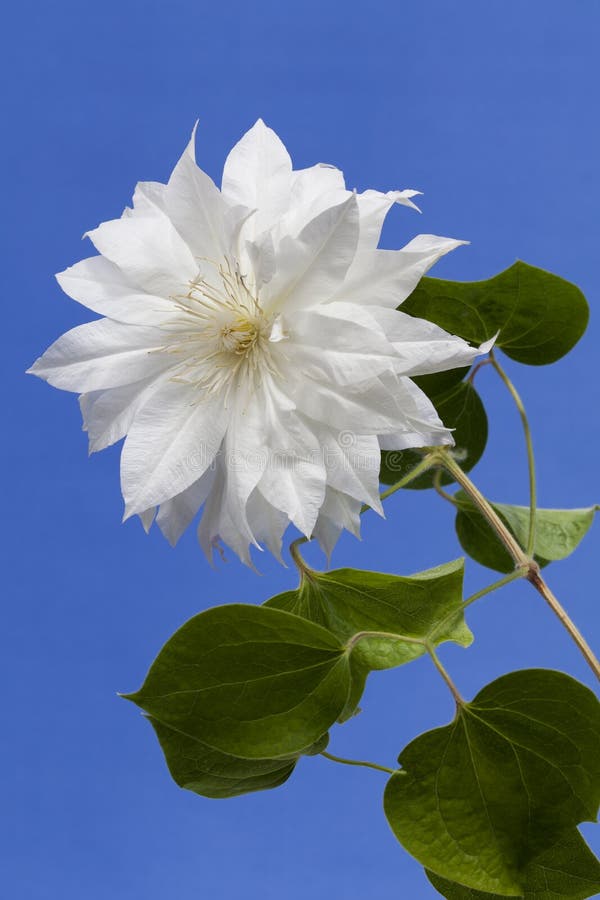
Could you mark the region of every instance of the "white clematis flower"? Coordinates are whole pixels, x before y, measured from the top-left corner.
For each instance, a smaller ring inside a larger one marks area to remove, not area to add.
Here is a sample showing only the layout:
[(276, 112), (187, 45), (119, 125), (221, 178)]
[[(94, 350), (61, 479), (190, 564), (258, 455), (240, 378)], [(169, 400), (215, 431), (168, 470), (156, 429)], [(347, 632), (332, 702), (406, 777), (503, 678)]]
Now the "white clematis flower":
[(330, 552), (343, 527), (358, 535), (361, 503), (380, 511), (378, 476), (381, 450), (453, 443), (451, 435), (410, 377), (470, 364), (479, 351), (430, 323), (395, 310), (437, 258), (465, 242), (422, 234), (398, 251), (376, 249), (384, 217), (395, 202), (412, 207), (415, 191), (349, 192), (339, 169), (321, 164), (295, 172), (280, 138), (260, 120), (228, 154), (221, 191), (195, 163), (194, 136), (166, 184), (138, 183), (131, 210), (87, 233), (99, 253), (56, 276), (64, 292), (104, 318), (76, 327), (55, 342), (30, 370), (56, 387), (78, 392), (91, 453), (126, 437), (121, 458), (121, 479), (126, 518), (137, 513), (148, 530), (154, 519), (170, 542), (175, 543), (204, 504), (198, 537), (209, 558), (217, 541), (222, 540), (249, 564), (249, 546), (264, 543), (279, 557), (283, 533), (290, 522)]

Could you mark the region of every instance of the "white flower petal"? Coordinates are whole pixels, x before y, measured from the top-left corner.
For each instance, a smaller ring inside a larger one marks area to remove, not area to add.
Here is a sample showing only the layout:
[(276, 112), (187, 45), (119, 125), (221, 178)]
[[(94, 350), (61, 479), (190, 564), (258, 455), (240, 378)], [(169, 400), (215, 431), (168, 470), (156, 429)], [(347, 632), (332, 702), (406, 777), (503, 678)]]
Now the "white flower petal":
[(88, 434), (90, 454), (104, 449), (124, 437), (139, 410), (153, 395), (168, 376), (167, 371), (162, 371), (157, 374), (137, 382), (119, 387), (85, 393), (80, 396), (79, 401), (84, 423), (83, 428)]
[(339, 283), (344, 277), (355, 255), (358, 236), (358, 210), (355, 196), (351, 194), (346, 201), (323, 212), (310, 222), (294, 240), (290, 237), (283, 238), (275, 249), (276, 273), (267, 286), (263, 301), (265, 309), (272, 314), (285, 310), (287, 314), (304, 307), (318, 305), (333, 296)]
[(305, 535), (310, 535), (324, 497), (327, 475), (318, 437), (313, 429), (291, 408), (288, 399), (273, 389), (269, 396), (270, 405), (265, 418), (268, 423), (266, 464), (257, 489), (270, 504), (287, 515), (288, 519)]
[(269, 410), (272, 406), (272, 399), (268, 393), (269, 380), (261, 389), (249, 398), (245, 398), (241, 393), (234, 399), (230, 412), (230, 420), (223, 446), (223, 466), (225, 477), (222, 493), (222, 502), (226, 505), (231, 522), (235, 524), (240, 539), (258, 546), (258, 542), (254, 534), (247, 516), (246, 508), (248, 500), (260, 480), (269, 461), (266, 440), (273, 423), (270, 419)]
[(251, 240), (266, 229), (273, 226), (289, 205), (292, 173), (292, 165), (288, 152), (278, 136), (260, 118), (234, 147), (227, 158), (223, 172), (222, 191), (225, 198), (232, 205), (239, 205), (249, 210), (256, 210), (256, 214), (248, 221), (246, 237)]
[(215, 466), (210, 466), (201, 477), (181, 493), (174, 497), (165, 501), (160, 505), (156, 521), (162, 532), (172, 546), (175, 546), (179, 539), (195, 518), (201, 506), (205, 501), (213, 486), (215, 478)]
[(133, 325), (125, 325), (105, 318), (81, 325), (64, 334), (37, 360), (28, 372), (39, 376), (57, 388), (82, 393), (130, 384), (164, 370), (168, 361), (163, 353), (158, 352), (164, 343), (164, 335), (156, 328)]
[(221, 540), (232, 548), (242, 562), (253, 568), (249, 550), (250, 544), (257, 545), (255, 537), (246, 524), (236, 519), (229, 506), (230, 497), (227, 492), (227, 474), (223, 459), (218, 457), (213, 486), (205, 504), (203, 514), (198, 527), (198, 540), (208, 559), (212, 561), (214, 549), (219, 548)]
[(337, 432), (316, 421), (309, 421), (308, 424), (318, 437), (327, 474), (327, 485), (344, 493), (361, 503), (365, 503), (379, 513), (383, 514), (379, 493), (380, 449), (377, 437), (373, 435), (358, 435), (350, 431)]
[(336, 295), (336, 299), (363, 305), (371, 305), (397, 307), (412, 293), (420, 280), (437, 260), (450, 251), (469, 242), (430, 235), (419, 235), (400, 250), (370, 250), (358, 252), (344, 282), (340, 286)]
[(356, 537), (360, 539), (360, 514), (361, 504), (340, 492), (329, 487), (320, 514), (312, 535), (318, 542), (329, 561), (334, 548), (341, 533), (345, 529), (350, 531)]
[(394, 204), (404, 205), (419, 211), (418, 207), (412, 202), (411, 198), (422, 193), (414, 190), (391, 191), (384, 193), (373, 190), (367, 190), (357, 195), (360, 218), (360, 227), (359, 250), (375, 249), (379, 241), (383, 224), (388, 212)]
[(153, 505), (158, 505), (182, 492), (200, 477), (212, 462), (224, 436), (228, 415), (219, 398), (199, 401), (194, 387), (167, 382), (157, 391), (136, 415), (128, 433), (121, 456), (121, 486), (126, 506), (125, 519)]
[(294, 462), (286, 463), (282, 460), (272, 467), (266, 469), (258, 486), (259, 493), (277, 509), (281, 510), (294, 525), (307, 537), (311, 534), (323, 501), (326, 485), (326, 475), (324, 467), (313, 458), (297, 457)]
[(371, 311), (374, 317), (386, 332), (396, 352), (397, 358), (396, 372), (401, 375), (414, 376), (439, 372), (470, 365), (477, 356), (487, 352), (485, 348), (473, 347), (459, 337), (450, 334), (431, 322), (411, 316), (400, 311), (387, 309), (378, 309), (374, 307)]
[(395, 371), (395, 351), (393, 345), (388, 341), (384, 331), (368, 309), (364, 309), (355, 304), (333, 303), (295, 313), (289, 320), (290, 324), (286, 331), (289, 341), (282, 352), (286, 360), (281, 367), (289, 373), (295, 369), (315, 379), (345, 385), (361, 383), (386, 371)]
[(129, 282), (145, 291), (164, 297), (185, 293), (188, 284), (197, 274), (198, 266), (190, 250), (168, 217), (158, 207), (150, 206), (144, 215), (134, 215), (102, 223), (98, 228), (87, 233), (99, 252), (119, 267)]
[(125, 210), (129, 214), (144, 214), (152, 210), (152, 207), (158, 208), (164, 213), (166, 209), (165, 199), (166, 185), (158, 182), (138, 182), (135, 188), (133, 198), (133, 210)]
[(345, 186), (343, 173), (334, 167), (322, 163), (309, 168), (292, 172), (290, 202), (286, 211), (274, 225), (272, 230), (276, 243), (287, 235), (295, 238), (312, 220), (328, 209), (344, 202), (350, 197), (352, 192), (348, 191)]
[(247, 241), (245, 247), (248, 259), (250, 263), (254, 276), (256, 287), (258, 291), (273, 278), (276, 270), (275, 249), (271, 232), (267, 231), (254, 241)]
[(195, 127), (191, 140), (172, 173), (165, 191), (164, 200), (166, 213), (196, 258), (221, 259), (229, 250), (225, 220), (228, 209), (220, 192), (210, 177), (196, 165), (194, 151)]
[(255, 489), (249, 497), (246, 511), (252, 532), (259, 543), (264, 543), (269, 550), (279, 561), (283, 563), (281, 552), (283, 535), (289, 524), (288, 516), (272, 505), (266, 500), (259, 490)]
[(384, 383), (381, 377), (353, 386), (343, 386), (314, 379), (304, 373), (302, 378), (289, 386), (289, 393), (300, 411), (309, 417), (341, 431), (347, 430), (360, 434), (383, 434), (394, 433), (403, 419), (403, 411), (394, 393), (392, 386)]
[(171, 300), (141, 291), (129, 283), (118, 266), (102, 256), (96, 256), (83, 260), (55, 276), (59, 284), (66, 294), (93, 311), (101, 315), (123, 323), (146, 325), (158, 325), (173, 317), (176, 308)]
[(402, 427), (392, 434), (380, 435), (379, 442), (382, 449), (394, 450), (443, 445), (454, 445), (451, 431), (444, 426), (430, 399), (410, 378), (403, 377), (397, 378), (389, 376), (381, 380), (388, 382), (389, 389), (393, 391), (403, 412)]
[[(348, 192), (345, 185), (343, 172), (331, 165), (320, 163), (311, 167), (292, 172), (291, 189), (291, 209), (301, 208), (307, 217), (303, 225), (332, 205), (336, 205), (347, 199)], [(332, 195), (337, 195), (336, 199), (332, 201)]]
[(152, 507), (147, 510), (139, 514), (140, 519), (145, 532), (148, 534), (154, 521), (156, 514), (156, 507)]

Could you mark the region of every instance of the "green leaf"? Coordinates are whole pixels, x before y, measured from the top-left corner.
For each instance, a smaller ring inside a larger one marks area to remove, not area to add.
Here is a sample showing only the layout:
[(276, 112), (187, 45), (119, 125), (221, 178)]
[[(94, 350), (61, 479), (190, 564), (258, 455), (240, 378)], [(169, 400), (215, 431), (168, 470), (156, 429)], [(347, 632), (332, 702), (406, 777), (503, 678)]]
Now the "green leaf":
[(412, 379), (417, 386), (426, 393), (428, 397), (440, 396), (457, 387), (463, 382), (470, 370), (469, 366), (442, 371), (426, 375), (414, 376)]
[[(150, 716), (153, 722), (182, 735), (181, 752), (203, 759), (206, 751), (200, 744), (192, 751), (190, 741), (201, 742), (207, 749), (244, 760), (289, 761), (289, 757), (311, 750), (313, 744), (325, 734), (344, 708), (350, 688), (350, 669), (347, 650), (334, 635), (315, 623), (279, 610), (236, 604), (210, 609), (194, 617), (180, 628), (161, 650), (139, 692), (127, 696)], [(220, 773), (227, 776), (230, 762), (215, 754)], [(163, 730), (159, 737), (165, 745), (168, 739)], [(178, 773), (182, 762), (176, 764)]]
[(510, 673), (487, 685), (472, 702), (460, 707), (452, 724), (426, 733), (407, 746), (398, 759), (404, 769), (389, 780), (384, 797), (385, 812), (393, 832), (406, 849), (436, 875), (474, 890), (510, 897), (523, 897), (532, 864), (582, 821), (595, 819), (600, 798), (600, 704), (591, 691), (570, 677), (555, 671), (529, 670)]
[[(488, 424), (486, 412), (478, 393), (470, 383), (465, 381), (452, 384), (440, 393), (431, 392), (432, 388), (423, 386), (424, 379), (415, 379), (432, 401), (441, 419), (446, 426), (454, 429), (453, 434), (457, 456), (464, 471), (469, 471), (476, 465), (483, 453), (487, 442)], [(381, 458), (380, 480), (386, 484), (394, 484), (421, 461), (422, 456), (414, 450), (403, 451), (382, 451)], [(433, 477), (431, 472), (426, 472), (405, 486), (409, 489), (424, 489), (433, 487)], [(443, 472), (440, 479), (442, 484), (450, 484), (453, 480), (449, 473)], [(435, 388), (439, 381), (434, 381), (430, 384)], [(426, 378), (439, 379), (437, 374)], [(439, 373), (447, 376), (452, 373)]]
[(523, 363), (538, 365), (555, 362), (571, 350), (583, 334), (587, 326), (589, 311), (585, 297), (575, 285), (542, 269), (518, 261), (506, 270), (487, 280), (474, 282), (456, 282), (424, 277), (411, 295), (402, 305), (402, 311), (428, 320), (473, 343), (479, 344), (499, 333), (496, 343), (510, 358)]
[[(179, 786), (206, 797), (221, 799), (276, 787), (284, 783), (291, 775), (301, 754), (287, 760), (275, 759), (248, 760), (222, 753), (208, 746), (196, 738), (192, 738), (148, 716), (160, 743), (171, 775)], [(303, 755), (315, 755), (326, 748), (329, 735), (325, 735), (318, 742), (303, 751)]]
[[(600, 890), (600, 863), (577, 830), (573, 828), (556, 844), (533, 859), (524, 869), (524, 893), (520, 896), (525, 900), (585, 900), (596, 895)], [(425, 872), (435, 888), (448, 900), (506, 900), (506, 895), (492, 894), (471, 889), (442, 878), (431, 872)]]
[(297, 756), (290, 761), (278, 759), (248, 760), (222, 753), (199, 740), (163, 724), (150, 716), (148, 718), (154, 729), (164, 754), (171, 775), (176, 783), (181, 787), (207, 797), (221, 799), (255, 791), (277, 787), (288, 779), (295, 767)]
[[(568, 510), (536, 509), (536, 536), (534, 550), (534, 557), (542, 567), (553, 561), (564, 559), (574, 551), (592, 525), (598, 506)], [(514, 569), (514, 562), (491, 528), (467, 495), (461, 490), (454, 495), (458, 508), (455, 523), (456, 531), (461, 545), (467, 554), (480, 564), (507, 574)], [(526, 547), (529, 527), (529, 507), (492, 503), (494, 509), (515, 537), (522, 547)]]
[(322, 573), (312, 572), (304, 578), (299, 589), (275, 596), (266, 602), (267, 607), (284, 610), (322, 625), (345, 643), (359, 633), (384, 632), (388, 637), (364, 637), (354, 645), (351, 656), (352, 688), (348, 703), (342, 714), (342, 721), (353, 713), (360, 699), (368, 672), (402, 665), (422, 655), (425, 651), (423, 644), (412, 642), (430, 640), (434, 646), (448, 639), (467, 647), (472, 641), (472, 635), (465, 623), (462, 608), (462, 588), (464, 560), (458, 560), (406, 577), (366, 571), (343, 569)]

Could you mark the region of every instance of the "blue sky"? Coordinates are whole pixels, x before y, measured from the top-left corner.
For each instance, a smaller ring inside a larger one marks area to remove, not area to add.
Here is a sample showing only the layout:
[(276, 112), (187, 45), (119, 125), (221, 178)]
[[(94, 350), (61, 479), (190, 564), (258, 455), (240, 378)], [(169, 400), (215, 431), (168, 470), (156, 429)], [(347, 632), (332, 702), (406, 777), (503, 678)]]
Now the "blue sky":
[[(262, 558), (260, 578), (233, 560), (211, 571), (189, 533), (173, 551), (157, 533), (147, 537), (134, 520), (122, 526), (117, 447), (89, 459), (76, 399), (22, 373), (58, 334), (87, 319), (84, 310), (61, 294), (52, 275), (92, 251), (79, 242), (84, 231), (122, 212), (138, 180), (165, 180), (199, 117), (198, 160), (217, 179), (228, 149), (260, 115), (281, 134), (299, 168), (322, 160), (339, 165), (356, 188), (420, 188), (424, 215), (396, 208), (384, 230), (383, 245), (398, 248), (420, 230), (471, 240), (432, 273), (465, 280), (489, 277), (519, 257), (571, 279), (584, 289), (593, 311), (589, 331), (574, 353), (549, 369), (506, 364), (530, 410), (537, 450), (541, 505), (578, 507), (598, 502), (598, 235), (600, 127), (597, 114), (600, 9), (594, 0), (408, 2), (239, 2), (104, 0), (103, 4), (23, 2), (5, 9), (0, 62), (5, 130), (2, 144), (3, 198), (3, 379), (4, 563), (2, 780), (7, 816), (0, 839), (3, 893), (17, 900), (141, 900), (198, 898), (316, 900), (438, 896), (390, 834), (380, 808), (385, 776), (337, 766), (323, 759), (305, 760), (285, 788), (220, 803), (180, 791), (170, 780), (150, 728), (115, 692), (136, 689), (161, 643), (188, 617), (214, 603), (261, 600), (295, 584), (295, 572)], [(512, 667), (554, 666), (592, 683), (582, 660), (536, 594), (519, 584), (474, 606), (468, 617), (477, 639), (472, 648), (444, 647), (441, 655), (466, 696)], [(332, 734), (331, 751), (392, 764), (401, 748), (420, 731), (449, 721), (452, 699), (431, 665), (425, 660), (372, 678), (360, 716)], [(449, 510), (430, 494), (403, 491), (387, 503), (387, 522), (365, 516), (363, 542), (342, 538), (332, 564), (409, 573), (460, 556)], [(527, 502), (524, 452), (516, 414), (488, 368), (477, 379), (491, 416), (490, 448), (474, 474), (482, 489), (501, 502)], [(593, 643), (597, 629), (597, 529), (570, 560), (549, 570), (550, 582)], [(470, 563), (466, 585), (475, 590), (494, 576)]]

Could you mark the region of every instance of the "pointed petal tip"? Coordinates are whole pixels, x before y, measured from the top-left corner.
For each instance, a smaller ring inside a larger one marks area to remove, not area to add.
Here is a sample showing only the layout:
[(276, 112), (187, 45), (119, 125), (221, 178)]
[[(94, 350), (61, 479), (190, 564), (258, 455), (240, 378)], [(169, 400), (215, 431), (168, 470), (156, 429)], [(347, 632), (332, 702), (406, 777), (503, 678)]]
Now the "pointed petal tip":
[(33, 375), (47, 382), (48, 382), (48, 374), (44, 370), (43, 361), (43, 357), (38, 357), (34, 362), (25, 372), (24, 374)]
[(490, 352), (494, 345), (500, 333), (499, 329), (494, 336), (481, 344), (478, 349), (478, 354), (485, 354)]
[(196, 162), (195, 147), (197, 131), (199, 123), (199, 119), (196, 119), (191, 133), (190, 139), (186, 147), (185, 153), (189, 156), (194, 163)]
[(422, 210), (413, 202), (411, 198), (417, 196), (422, 196), (424, 192), (412, 189), (407, 189), (403, 190), (389, 191), (386, 196), (396, 204), (405, 206), (414, 210), (421, 214)]
[[(377, 498), (377, 502), (373, 504), (369, 504), (372, 510), (378, 514), (381, 518), (385, 519), (386, 517), (384, 511), (383, 505), (380, 499), (381, 498)], [(362, 540), (362, 536), (360, 539)]]
[(136, 509), (126, 504), (124, 510), (121, 522), (123, 524), (131, 518), (132, 516), (137, 514)]

